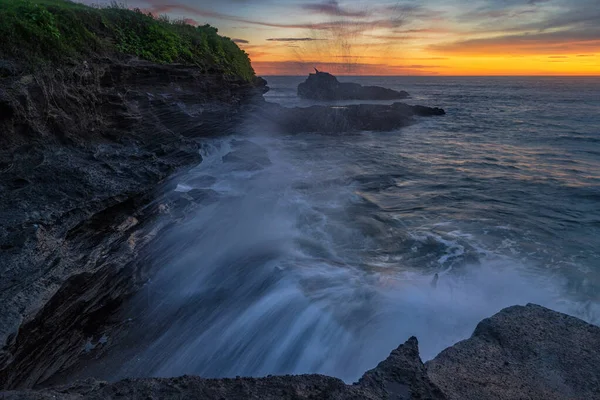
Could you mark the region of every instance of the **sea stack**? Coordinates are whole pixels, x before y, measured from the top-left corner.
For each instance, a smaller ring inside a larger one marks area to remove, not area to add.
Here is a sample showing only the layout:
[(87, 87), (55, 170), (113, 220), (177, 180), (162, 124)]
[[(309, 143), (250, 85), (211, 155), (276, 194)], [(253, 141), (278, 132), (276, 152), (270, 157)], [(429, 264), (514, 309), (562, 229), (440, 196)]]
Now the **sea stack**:
[(307, 79), (302, 83), (298, 85), (298, 96), (303, 98), (317, 100), (393, 100), (404, 99), (410, 97), (408, 93), (404, 91), (397, 91), (390, 89), (377, 86), (365, 86), (355, 83), (342, 83), (332, 74), (315, 69), (315, 73), (311, 73)]

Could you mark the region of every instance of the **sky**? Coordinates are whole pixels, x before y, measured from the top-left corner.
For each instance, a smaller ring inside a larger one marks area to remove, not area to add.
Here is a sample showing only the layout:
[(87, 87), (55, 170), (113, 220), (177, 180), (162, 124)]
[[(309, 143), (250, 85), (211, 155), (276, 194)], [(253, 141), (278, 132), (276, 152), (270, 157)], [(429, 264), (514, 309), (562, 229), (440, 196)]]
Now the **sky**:
[(249, 54), (258, 75), (306, 75), (314, 67), (337, 74), (356, 75), (600, 75), (600, 0), (374, 0), (368, 1), (346, 0), (127, 0), (126, 6), (176, 18), (184, 18), (194, 24), (210, 24), (218, 28), (220, 34), (230, 37)]

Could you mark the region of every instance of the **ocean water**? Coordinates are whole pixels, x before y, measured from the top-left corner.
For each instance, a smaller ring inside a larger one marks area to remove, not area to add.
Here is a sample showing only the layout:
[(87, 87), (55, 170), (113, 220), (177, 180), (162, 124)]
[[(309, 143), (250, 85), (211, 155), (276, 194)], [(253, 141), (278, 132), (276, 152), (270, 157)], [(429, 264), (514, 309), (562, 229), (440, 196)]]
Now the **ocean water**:
[[(177, 180), (177, 190), (212, 189), (214, 196), (183, 224), (165, 236), (153, 254), (145, 255), (161, 268), (140, 295), (124, 308), (122, 317), (133, 321), (130, 336), (96, 367), (95, 374), (110, 379), (137, 376), (175, 376), (189, 373), (210, 377), (299, 373), (324, 373), (353, 382), (411, 335), (418, 336), (422, 359), (430, 359), (446, 347), (470, 336), (478, 321), (510, 305), (533, 302), (600, 324), (600, 81), (596, 78), (539, 78), (361, 77), (348, 80), (406, 90), (413, 96), (406, 102), (446, 108), (447, 116), (421, 119), (413, 126), (390, 132), (363, 132), (347, 135), (287, 134), (243, 123), (235, 136), (203, 142), (203, 163)], [(271, 89), (266, 99), (287, 106), (315, 104), (296, 97), (296, 85), (304, 78), (267, 76)], [(251, 144), (259, 150), (225, 162), (222, 156)]]

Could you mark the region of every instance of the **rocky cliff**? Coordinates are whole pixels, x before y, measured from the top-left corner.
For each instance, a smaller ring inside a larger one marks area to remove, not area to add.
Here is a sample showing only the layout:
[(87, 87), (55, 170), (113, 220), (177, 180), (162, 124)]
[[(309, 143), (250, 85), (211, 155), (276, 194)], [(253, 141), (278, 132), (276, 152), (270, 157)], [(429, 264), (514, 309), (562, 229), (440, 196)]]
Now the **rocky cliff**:
[(155, 191), (157, 184), (180, 168), (200, 162), (198, 138), (224, 134), (240, 119), (249, 105), (265, 91), (265, 81), (258, 79), (252, 82), (227, 78), (222, 74), (207, 74), (194, 67), (155, 64), (141, 61), (115, 62), (105, 59), (36, 73), (2, 78), (0, 85), (0, 246), (0, 386), (33, 385), (67, 364), (92, 327), (103, 323), (114, 307), (135, 288), (143, 274), (135, 255), (157, 235), (163, 225), (146, 228), (146, 223), (168, 213), (170, 202), (183, 200), (162, 198)]
[(128, 380), (112, 383), (89, 380), (70, 385), (37, 391), (20, 391), (0, 392), (4, 399), (182, 399), (394, 399), (398, 400), (421, 399), (516, 399), (600, 399), (600, 328), (575, 318), (535, 305), (510, 307), (479, 323), (472, 337), (445, 350), (433, 360), (424, 365), (419, 356), (417, 338), (411, 338), (392, 352), (388, 358), (373, 369), (365, 373), (358, 382), (348, 385), (338, 379), (321, 375), (273, 376), (262, 378), (206, 379), (190, 376), (166, 379), (155, 378)]

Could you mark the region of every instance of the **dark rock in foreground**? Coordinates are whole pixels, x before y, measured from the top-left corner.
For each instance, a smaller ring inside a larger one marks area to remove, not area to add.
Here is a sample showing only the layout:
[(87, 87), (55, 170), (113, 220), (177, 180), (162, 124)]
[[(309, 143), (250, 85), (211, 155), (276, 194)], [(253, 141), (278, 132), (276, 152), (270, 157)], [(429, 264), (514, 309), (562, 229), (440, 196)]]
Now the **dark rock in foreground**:
[(408, 98), (409, 94), (404, 91), (396, 91), (391, 89), (375, 86), (365, 86), (355, 83), (340, 83), (335, 76), (325, 72), (316, 71), (313, 75), (312, 72), (304, 83), (299, 84), (297, 92), (299, 97), (317, 100), (395, 100)]
[(205, 137), (226, 134), (244, 118), (246, 108), (267, 90), (266, 83), (258, 78), (251, 83), (215, 74), (205, 74), (196, 66), (162, 65), (132, 60), (95, 60), (58, 69), (40, 70), (34, 75), (0, 77), (0, 387), (31, 387), (76, 360), (88, 332), (104, 325), (123, 299), (135, 292), (146, 279), (144, 271), (152, 264), (138, 255), (148, 246), (153, 246), (159, 233), (180, 218), (181, 213), (170, 211), (176, 208), (191, 207), (211, 199), (210, 192), (193, 192), (173, 198), (156, 191), (159, 184), (177, 171), (200, 162), (199, 141)]
[(526, 306), (515, 306), (507, 308), (490, 318), (485, 319), (478, 324), (471, 338), (458, 343), (442, 352), (433, 360), (427, 363), (427, 369), (430, 377), (451, 399), (462, 400), (497, 399), (600, 399), (600, 328), (573, 317), (553, 311), (537, 305), (530, 304)]
[(417, 105), (413, 106), (402, 103), (395, 103), (391, 105), (367, 104), (340, 106), (329, 106), (317, 105), (303, 108), (299, 107), (293, 108), (287, 108), (274, 104), (266, 103), (259, 115), (275, 123), (278, 128), (288, 133), (312, 132), (325, 133), (337, 133), (359, 131), (387, 131), (392, 130), (413, 124), (416, 116), (437, 116), (444, 115), (445, 111), (440, 108), (434, 108)]
[(271, 376), (264, 378), (208, 379), (191, 376), (166, 379), (157, 378), (137, 379), (128, 379), (112, 384), (91, 380), (76, 383), (72, 385), (39, 391), (0, 392), (4, 400), (19, 399), (152, 399), (265, 399), (328, 399), (332, 400), (351, 399), (394, 399), (398, 400), (421, 399), (442, 400), (447, 398), (441, 392), (428, 378), (423, 364), (419, 357), (417, 340), (413, 337), (393, 351), (386, 361), (364, 375), (359, 382), (353, 385), (347, 385), (339, 379), (321, 375)]
[(379, 398), (405, 399), (413, 399), (418, 398), (435, 400), (447, 398), (444, 394), (429, 378), (425, 367), (419, 355), (418, 344), (416, 337), (410, 337), (407, 342), (393, 351), (387, 359), (379, 363), (377, 367), (371, 370), (367, 371), (359, 381), (357, 386), (362, 386), (370, 390), (379, 395)]
[(575, 318), (535, 305), (509, 307), (478, 325), (472, 337), (445, 350), (424, 366), (419, 356), (416, 338), (412, 338), (392, 352), (387, 359), (368, 372), (355, 384), (347, 385), (339, 379), (320, 375), (274, 376), (263, 378), (205, 379), (197, 377), (128, 379), (112, 384), (91, 380), (60, 387), (35, 391), (0, 392), (3, 399), (158, 399), (394, 399), (398, 400), (425, 399), (599, 399), (600, 388), (600, 328)]

